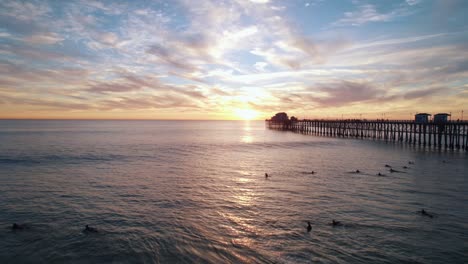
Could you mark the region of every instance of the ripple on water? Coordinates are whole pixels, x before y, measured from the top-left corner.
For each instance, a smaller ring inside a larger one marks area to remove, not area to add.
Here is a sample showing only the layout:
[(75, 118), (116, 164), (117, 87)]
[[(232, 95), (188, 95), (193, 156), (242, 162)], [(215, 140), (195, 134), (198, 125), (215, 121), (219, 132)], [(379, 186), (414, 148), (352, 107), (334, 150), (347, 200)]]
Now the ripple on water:
[[(0, 153), (0, 225), (5, 227), (0, 233), (0, 263), (60, 262), (91, 263), (351, 263), (464, 263), (468, 257), (465, 245), (468, 238), (468, 213), (465, 205), (468, 200), (464, 192), (468, 187), (464, 173), (468, 168), (466, 156), (453, 153), (434, 153), (377, 142), (348, 140), (309, 136), (265, 130), (262, 122), (249, 124), (249, 142), (241, 140), (247, 135), (242, 123), (222, 122), (199, 126), (197, 122), (162, 122), (143, 121), (135, 123), (117, 122), (52, 123), (55, 132), (51, 133), (36, 123), (30, 126), (31, 133), (3, 133), (0, 120), (1, 146)], [(388, 173), (383, 164), (406, 165), (409, 159), (416, 163), (403, 173)], [(14, 222), (27, 223), (31, 229), (13, 232), (8, 228)], [(422, 207), (437, 215), (432, 219), (416, 214)], [(86, 224), (99, 229), (96, 235), (81, 232)], [(335, 228), (329, 225), (333, 218), (345, 224)], [(440, 169), (442, 159), (450, 159), (450, 165)], [(306, 221), (312, 222), (312, 232), (306, 232)], [(384, 172), (386, 177), (376, 177), (377, 172)], [(361, 174), (348, 173), (360, 168)], [(95, 128), (96, 132), (78, 132)], [(272, 176), (265, 180), (264, 172)], [(314, 175), (304, 172), (317, 171)]]

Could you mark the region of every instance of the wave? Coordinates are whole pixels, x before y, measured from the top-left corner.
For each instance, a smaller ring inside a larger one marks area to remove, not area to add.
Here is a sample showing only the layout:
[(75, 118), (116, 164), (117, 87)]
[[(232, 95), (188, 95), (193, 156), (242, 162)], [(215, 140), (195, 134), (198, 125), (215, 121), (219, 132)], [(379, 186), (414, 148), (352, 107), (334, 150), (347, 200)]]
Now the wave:
[(32, 156), (24, 155), (20, 155), (5, 157), (0, 156), (0, 164), (23, 165), (30, 165), (43, 164), (58, 163), (75, 164), (99, 162), (124, 161), (129, 157), (124, 155), (108, 154), (103, 154), (99, 155), (95, 154), (88, 154), (72, 155), (68, 154), (64, 155), (59, 155), (55, 154), (53, 155), (38, 155)]

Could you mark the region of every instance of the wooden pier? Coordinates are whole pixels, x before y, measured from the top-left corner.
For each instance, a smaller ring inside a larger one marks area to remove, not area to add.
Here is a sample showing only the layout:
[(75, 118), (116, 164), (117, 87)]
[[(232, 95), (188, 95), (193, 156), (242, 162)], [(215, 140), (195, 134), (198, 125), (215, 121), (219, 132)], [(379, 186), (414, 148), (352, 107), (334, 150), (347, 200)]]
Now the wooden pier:
[(468, 151), (468, 122), (464, 121), (450, 121), (442, 123), (426, 122), (428, 123), (418, 123), (414, 121), (403, 120), (317, 120), (290, 120), (280, 121), (266, 120), (266, 126), (270, 129), (290, 131), (299, 133), (323, 136), (352, 138), (382, 140), (388, 142), (403, 142), (408, 144), (440, 149), (463, 150)]

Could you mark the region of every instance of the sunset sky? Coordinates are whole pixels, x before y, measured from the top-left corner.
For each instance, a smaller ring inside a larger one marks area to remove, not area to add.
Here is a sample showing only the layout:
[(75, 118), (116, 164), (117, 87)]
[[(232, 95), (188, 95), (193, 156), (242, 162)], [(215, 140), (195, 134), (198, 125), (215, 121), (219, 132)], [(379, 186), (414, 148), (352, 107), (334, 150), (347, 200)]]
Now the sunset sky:
[(468, 5), (468, 1), (393, 0), (389, 1), (331, 0), (242, 0), (216, 1), (200, 0), (148, 1), (14, 1), (1, 0), (0, 5), (0, 118), (219, 119), (264, 119), (282, 110), (302, 118), (353, 118), (361, 116), (365, 118), (395, 118), (408, 119), (416, 112), (451, 112), (453, 119), (460, 118), (461, 110), (468, 111)]

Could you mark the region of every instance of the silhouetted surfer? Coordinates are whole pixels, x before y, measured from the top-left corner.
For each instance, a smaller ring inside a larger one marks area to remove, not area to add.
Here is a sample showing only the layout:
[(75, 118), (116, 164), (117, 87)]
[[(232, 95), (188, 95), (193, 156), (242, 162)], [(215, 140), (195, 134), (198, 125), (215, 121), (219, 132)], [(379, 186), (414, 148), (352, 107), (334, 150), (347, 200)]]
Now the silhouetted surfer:
[(334, 218), (330, 224), (331, 225), (334, 227), (337, 226), (341, 226), (342, 225), (341, 222), (337, 221), (335, 221)]
[(265, 178), (268, 178), (269, 177), (268, 173), (265, 173)]
[(419, 212), (420, 214), (424, 216), (426, 216), (432, 218), (433, 218), (433, 215), (429, 213), (423, 209), (420, 211)]
[(312, 228), (311, 225), (311, 224), (308, 220), (307, 224), (308, 222), (307, 231), (308, 232), (310, 232)]
[(27, 227), (23, 224), (20, 224), (14, 223), (11, 228), (13, 230), (22, 230), (26, 228)]
[(311, 171), (311, 174), (315, 174), (315, 171)]
[(355, 173), (360, 173), (360, 170), (356, 170)]
[(96, 228), (90, 227), (87, 225), (86, 225), (84, 230), (82, 231), (85, 232), (97, 233), (98, 231)]
[(387, 164), (385, 164), (385, 167), (391, 168), (391, 166)]

